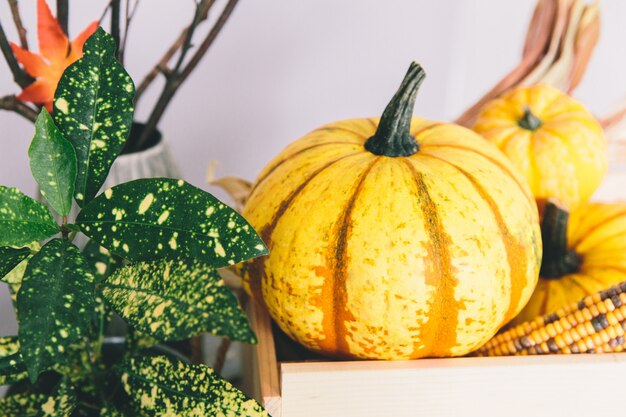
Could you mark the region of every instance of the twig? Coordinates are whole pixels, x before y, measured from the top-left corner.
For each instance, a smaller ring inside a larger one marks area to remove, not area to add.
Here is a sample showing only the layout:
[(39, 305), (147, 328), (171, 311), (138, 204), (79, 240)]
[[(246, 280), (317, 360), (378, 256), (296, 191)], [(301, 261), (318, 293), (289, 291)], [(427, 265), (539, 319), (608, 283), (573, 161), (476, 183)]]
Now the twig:
[(103, 22), (111, 7), (111, 4), (112, 0), (108, 2), (103, 11), (98, 21), (100, 26), (102, 23)]
[(181, 73), (181, 84), (189, 76), (204, 56), (209, 48), (217, 37), (237, 4), (239, 0), (229, 0), (222, 13), (213, 27), (198, 49), (185, 68)]
[(119, 61), (119, 56), (117, 55), (119, 51), (120, 45), (120, 23), (121, 7), (120, 0), (111, 0), (111, 34), (114, 40), (116, 47), (116, 55)]
[(27, 32), (23, 25), (20, 14), (17, 0), (8, 0), (11, 10), (13, 19), (19, 35), (20, 41), (22, 48), (27, 50), (29, 49), (27, 39)]
[(5, 59), (13, 75), (13, 78), (16, 83), (23, 88), (29, 85), (33, 80), (19, 65), (14, 55), (10, 45), (4, 31), (1, 22), (0, 24), (0, 48)]
[[(167, 79), (166, 84), (155, 106), (137, 143), (138, 149), (149, 139), (154, 132), (169, 103), (177, 91), (180, 86), (188, 77), (203, 57), (216, 38), (227, 21), (239, 0), (229, 0), (215, 23), (194, 55), (184, 69), (179, 71), (187, 51), (191, 44), (184, 44), (177, 65), (177, 67)], [(188, 39), (191, 40), (195, 27), (192, 27), (189, 32)]]
[(215, 360), (213, 365), (213, 369), (217, 375), (221, 375), (221, 374), (231, 342), (228, 338), (224, 337), (221, 341), (217, 351)]
[(119, 48), (119, 54), (120, 63), (124, 64), (124, 59), (129, 29), (133, 18), (135, 14), (139, 4), (140, 0), (136, 0), (131, 11), (130, 6), (131, 0), (126, 0), (125, 6), (125, 22), (123, 39)]
[(68, 0), (57, 0), (57, 19), (64, 33), (69, 36), (68, 28), (69, 14)]
[(28, 120), (34, 123), (37, 118), (38, 113), (33, 109), (24, 103), (16, 99), (15, 95), (8, 95), (10, 96), (0, 97), (0, 109), (16, 112)]
[[(223, 337), (216, 353), (216, 357), (213, 365), (213, 369), (217, 375), (221, 375), (222, 370), (225, 363), (227, 354), (232, 342), (229, 338)], [(233, 290), (237, 293), (237, 297), (242, 310), (246, 309), (248, 298), (245, 293), (245, 292), (240, 289), (237, 291)]]
[[(159, 61), (145, 77), (136, 89), (135, 99), (135, 103), (137, 103), (144, 92), (159, 74), (168, 72), (167, 67), (168, 63), (176, 53), (183, 45), (193, 24), (193, 20), (192, 23), (183, 30)], [(215, 0), (211, 1), (206, 1), (199, 5), (199, 18), (198, 23), (200, 23), (208, 18), (208, 13)]]

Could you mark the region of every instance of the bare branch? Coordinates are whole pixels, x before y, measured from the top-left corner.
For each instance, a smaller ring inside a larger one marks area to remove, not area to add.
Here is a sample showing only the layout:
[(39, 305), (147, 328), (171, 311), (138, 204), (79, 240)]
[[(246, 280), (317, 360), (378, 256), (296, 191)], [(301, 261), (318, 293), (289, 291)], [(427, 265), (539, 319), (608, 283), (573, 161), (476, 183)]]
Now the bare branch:
[(38, 115), (37, 111), (36, 111), (24, 103), (20, 101), (13, 95), (2, 97), (0, 99), (0, 109), (15, 112), (19, 114), (31, 122), (35, 122)]
[(111, 7), (112, 0), (110, 0), (106, 5), (98, 21), (100, 26), (101, 26)]
[(111, 34), (114, 40), (116, 47), (116, 57), (119, 50), (121, 37), (120, 32), (121, 4), (120, 0), (111, 0)]
[(124, 64), (124, 59), (129, 30), (133, 18), (136, 12), (140, 2), (140, 0), (135, 0), (134, 5), (131, 10), (130, 6), (131, 0), (126, 0), (125, 15), (125, 19), (124, 34), (123, 39), (119, 48), (119, 54), (120, 63)]
[(69, 14), (68, 0), (57, 0), (57, 19), (64, 33), (69, 36), (68, 28)]
[(0, 24), (0, 49), (13, 75), (14, 80), (17, 84), (23, 88), (29, 85), (33, 80), (19, 65), (14, 55), (1, 23)]
[[(222, 12), (200, 46), (183, 70), (179, 71), (182, 66), (186, 53), (191, 46), (191, 40), (195, 26), (190, 27), (189, 33), (186, 37), (189, 41), (183, 44), (180, 56), (177, 65), (172, 74), (168, 77), (163, 90), (155, 106), (137, 143), (138, 148), (149, 139), (157, 127), (159, 122), (171, 100), (180, 86), (188, 77), (200, 61), (219, 34), (235, 7), (239, 0), (229, 0)], [(197, 24), (200, 20), (193, 20)], [(213, 0), (209, 0), (208, 3), (213, 3)]]
[(233, 11), (239, 0), (229, 0), (227, 4), (215, 24), (198, 49), (185, 68), (181, 73), (180, 80), (181, 84), (189, 76), (204, 56), (221, 31)]
[(197, 12), (194, 16), (192, 23), (183, 30), (158, 62), (145, 77), (136, 89), (135, 99), (135, 103), (137, 103), (145, 91), (154, 80), (160, 73), (164, 73), (163, 69), (167, 68), (170, 61), (179, 49), (183, 46), (196, 19), (198, 17), (196, 25), (202, 22), (208, 18), (208, 12), (215, 2), (215, 0), (211, 0), (207, 1), (203, 1), (198, 7)]
[(29, 49), (27, 39), (27, 32), (23, 25), (20, 14), (17, 0), (8, 0), (11, 10), (13, 19), (20, 38), (20, 43), (22, 47), (27, 50)]

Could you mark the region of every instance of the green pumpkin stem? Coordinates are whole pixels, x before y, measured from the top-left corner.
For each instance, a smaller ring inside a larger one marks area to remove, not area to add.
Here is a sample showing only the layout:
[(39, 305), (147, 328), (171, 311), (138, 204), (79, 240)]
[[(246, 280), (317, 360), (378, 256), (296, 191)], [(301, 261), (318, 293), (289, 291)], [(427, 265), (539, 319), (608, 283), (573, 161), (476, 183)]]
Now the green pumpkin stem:
[(416, 97), (419, 87), (425, 76), (425, 72), (419, 64), (412, 62), (398, 90), (385, 109), (382, 116), (375, 134), (366, 141), (365, 149), (374, 154), (391, 157), (408, 156), (415, 154), (419, 149), (418, 143), (410, 134), (410, 126)]
[(569, 250), (567, 244), (567, 229), (569, 217), (569, 213), (551, 201), (546, 203), (543, 219), (541, 225), (541, 230), (543, 245), (543, 257), (540, 272), (540, 276), (545, 279), (558, 279), (565, 275), (571, 274), (579, 271), (582, 259), (574, 250)]
[(523, 128), (530, 131), (534, 131), (538, 129), (542, 124), (541, 120), (536, 116), (532, 112), (529, 106), (527, 104), (524, 109), (524, 113), (518, 121), (518, 125)]

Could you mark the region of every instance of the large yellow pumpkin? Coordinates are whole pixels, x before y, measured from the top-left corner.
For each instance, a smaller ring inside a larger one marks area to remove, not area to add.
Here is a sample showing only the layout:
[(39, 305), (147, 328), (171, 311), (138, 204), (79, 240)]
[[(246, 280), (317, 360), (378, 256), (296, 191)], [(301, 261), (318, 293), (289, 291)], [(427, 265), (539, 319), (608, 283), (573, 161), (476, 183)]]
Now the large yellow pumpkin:
[(555, 312), (559, 309), (590, 295), (610, 287), (626, 280), (626, 203), (590, 203), (569, 214), (566, 210), (549, 201), (546, 207), (541, 225), (544, 250), (539, 282), (529, 302), (513, 323), (516, 324)]
[(541, 209), (547, 198), (555, 198), (569, 209), (573, 209), (588, 200), (600, 184), (607, 170), (606, 144), (601, 126), (587, 110), (584, 106), (566, 94), (548, 85), (540, 84), (529, 87), (519, 87), (510, 91), (501, 97), (487, 104), (480, 113), (473, 129), (484, 137), (498, 146), (511, 160), (527, 180)]
[(502, 325), (516, 315), (529, 299), (538, 278), (541, 247), (536, 205), (526, 185), (517, 179), (509, 162), (501, 152), (472, 131), (453, 124), (438, 123), (411, 116), (417, 90), (425, 72), (416, 64), (412, 64), (402, 84), (380, 119), (356, 119), (329, 124), (310, 133), (288, 146), (260, 174), (243, 213), (270, 248), (270, 255), (244, 266), (244, 286), (257, 300), (262, 301), (283, 331), (309, 349), (338, 358), (402, 359), (465, 354), (486, 342)]

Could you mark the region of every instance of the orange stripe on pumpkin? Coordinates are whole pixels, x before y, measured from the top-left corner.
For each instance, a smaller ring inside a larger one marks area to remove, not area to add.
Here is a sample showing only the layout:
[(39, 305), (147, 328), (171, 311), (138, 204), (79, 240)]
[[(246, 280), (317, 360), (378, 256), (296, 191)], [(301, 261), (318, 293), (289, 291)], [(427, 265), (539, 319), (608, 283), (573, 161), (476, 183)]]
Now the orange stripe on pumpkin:
[[(259, 229), (259, 235), (271, 253), (272, 245), (272, 235), (278, 223), (291, 204), (293, 204), (308, 184), (322, 172), (341, 160), (354, 156), (362, 154), (362, 152), (355, 152), (341, 157), (334, 160), (317, 169), (307, 179), (291, 192), (291, 193), (281, 204), (273, 216), (271, 222)], [(264, 301), (262, 289), (265, 276), (264, 265), (268, 257), (260, 257), (250, 261), (249, 272), (249, 282), (250, 290), (253, 295), (255, 300), (261, 302), (263, 306), (267, 308)]]
[(332, 300), (332, 311), (323, 311), (322, 332), (327, 338), (319, 344), (327, 352), (335, 352), (336, 356), (348, 358), (353, 357), (350, 353), (350, 348), (347, 340), (349, 331), (346, 325), (348, 321), (355, 321), (354, 317), (347, 307), (347, 296), (346, 281), (348, 277), (348, 261), (347, 256), (349, 240), (352, 227), (351, 217), (355, 203), (362, 189), (366, 178), (381, 157), (377, 157), (356, 178), (354, 191), (348, 200), (345, 207), (341, 212), (341, 217), (337, 223), (337, 230), (335, 231), (337, 238), (335, 245), (330, 248), (332, 254), (326, 258), (330, 261), (335, 260), (334, 265), (327, 265), (332, 272), (332, 276), (326, 278), (323, 285), (321, 295), (322, 300)]
[[(536, 204), (534, 198), (530, 192), (522, 184), (519, 180), (517, 175), (520, 175), (515, 173), (508, 167), (500, 161), (490, 156), (480, 152), (478, 149), (458, 145), (446, 144), (430, 144), (424, 147), (424, 150), (428, 148), (438, 148), (445, 147), (463, 150), (470, 152), (474, 155), (477, 155), (484, 158), (490, 162), (495, 165), (507, 174), (516, 184), (520, 190), (526, 197), (531, 207), (534, 207)], [(422, 155), (421, 153), (416, 155)]]
[(527, 285), (527, 259), (522, 255), (526, 252), (520, 246), (520, 242), (517, 241), (508, 229), (498, 205), (480, 182), (471, 174), (455, 164), (432, 155), (428, 156), (439, 160), (455, 168), (468, 179), (479, 195), (487, 204), (490, 208), (501, 232), (501, 236), (507, 255), (507, 262), (510, 268), (511, 293), (509, 306), (502, 324), (506, 323), (516, 315), (517, 311), (524, 289)]
[[(457, 342), (456, 330), (461, 303), (455, 299), (455, 288), (458, 280), (454, 277), (449, 249), (451, 240), (442, 223), (435, 204), (431, 198), (422, 173), (418, 171), (409, 158), (402, 160), (412, 173), (416, 186), (419, 208), (423, 214), (425, 231), (429, 235), (426, 259), (427, 270), (425, 279), (427, 284), (436, 288), (429, 302), (428, 320), (420, 331), (422, 345), (431, 348), (425, 355), (417, 354), (418, 348), (414, 351), (412, 356), (436, 356), (449, 355)], [(441, 325), (445, 321), (445, 325)]]

